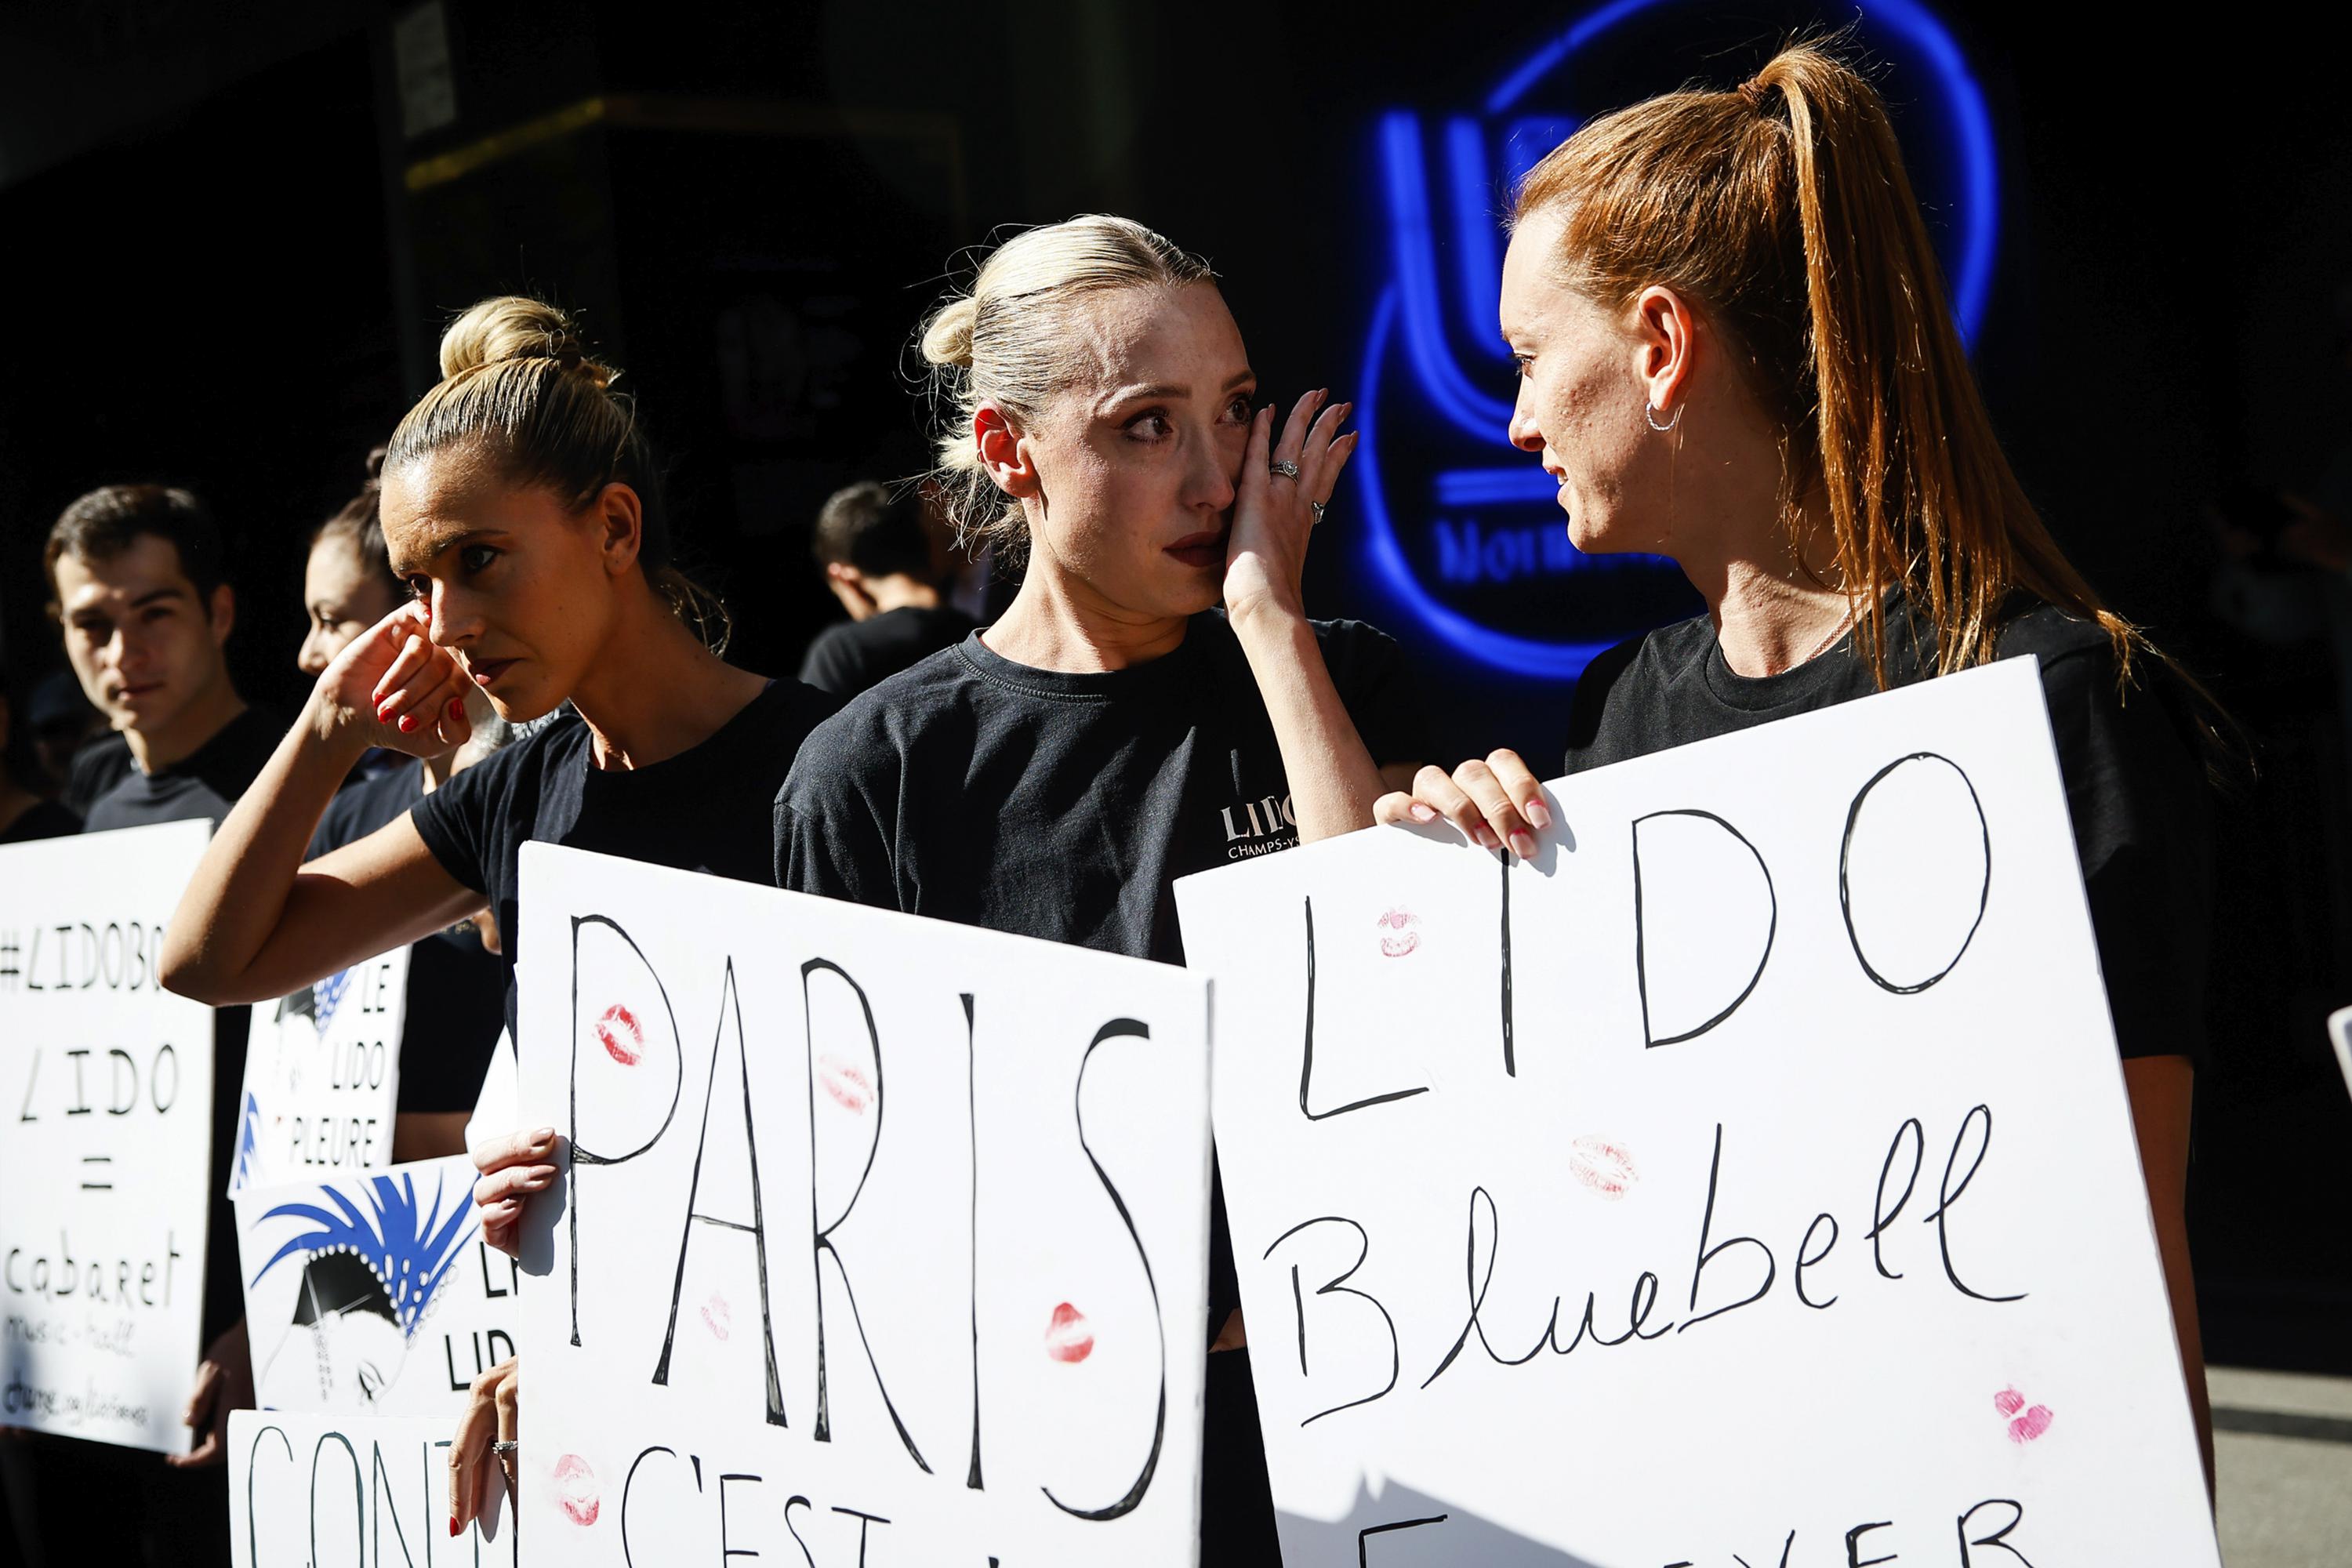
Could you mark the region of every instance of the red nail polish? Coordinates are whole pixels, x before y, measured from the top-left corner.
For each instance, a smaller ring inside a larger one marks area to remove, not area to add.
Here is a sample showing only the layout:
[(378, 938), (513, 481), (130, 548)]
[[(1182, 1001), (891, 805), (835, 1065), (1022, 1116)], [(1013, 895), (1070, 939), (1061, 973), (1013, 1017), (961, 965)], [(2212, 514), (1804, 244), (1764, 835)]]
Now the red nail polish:
[(464, 714), (464, 703), (461, 698), (452, 698), (447, 704), (448, 716), (453, 720), (462, 718)]
[(449, 1535), (454, 1538), (461, 1533), (462, 1527), (457, 1518), (454, 1514), (449, 1521)]
[(402, 716), (398, 722), (398, 728), (404, 732), (411, 732), (418, 728), (418, 721), (413, 714)]

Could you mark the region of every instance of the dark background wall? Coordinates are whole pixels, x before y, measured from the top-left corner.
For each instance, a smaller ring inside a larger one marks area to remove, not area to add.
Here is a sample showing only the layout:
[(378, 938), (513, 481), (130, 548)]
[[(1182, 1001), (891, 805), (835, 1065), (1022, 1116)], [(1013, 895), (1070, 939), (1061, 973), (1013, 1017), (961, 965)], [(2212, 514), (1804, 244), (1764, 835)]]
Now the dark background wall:
[[(1107, 207), (1142, 218), (1216, 259), (1269, 394), (1356, 385), (1375, 305), (1391, 279), (1379, 117), (1413, 109), (1433, 132), (1588, 10), (1585, 5), (1110, 6), (1063, 0), (731, 7), (451, 0), (432, 18), (356, 2), (222, 8), (174, 0), (105, 0), (76, 8), (0, 8), (0, 633), (16, 685), (61, 661), (42, 612), (38, 540), (62, 503), (99, 481), (163, 477), (201, 489), (236, 535), (243, 605), (235, 663), (250, 696), (291, 708), (303, 540), (357, 482), (360, 457), (427, 383), (439, 324), (481, 294), (529, 288), (573, 305), (636, 390), (672, 471), (688, 547), (737, 610), (742, 663), (783, 671), (833, 606), (804, 565), (807, 520), (834, 485), (912, 467), (921, 410), (905, 345), (961, 252), (1000, 227)], [(2331, 42), (1955, 0), (1939, 12), (1991, 109), (2001, 242), (1976, 359), (2004, 440), (2053, 528), (2101, 589), (2212, 681), (2262, 747), (2264, 779), (2222, 806), (2213, 1068), (2202, 1081), (2195, 1221), (2216, 1357), (2352, 1369), (2338, 1326), (2352, 1305), (2352, 1251), (2308, 1237), (2352, 1186), (2352, 1113), (2319, 1033), (2327, 1006), (2352, 1000), (2352, 869), (2339, 668), (2323, 640), (2258, 641), (2210, 609), (2221, 560), (2210, 514), (2247, 487), (2318, 491), (2352, 434), (2346, 353), (2352, 148)], [(1367, 498), (1346, 489), (1311, 573), (1316, 608), (1389, 625), (1423, 658), (1449, 758), (1502, 742), (1556, 756), (1567, 686), (1467, 658), (1408, 615), (1360, 546)], [(1660, 2), (1576, 58), (1546, 102), (1580, 116), (1691, 77), (1735, 81), (1790, 26), (1850, 19), (1844, 8)], [(1948, 239), (1969, 221), (1932, 84), (1863, 8), (1931, 217)], [(1568, 637), (1585, 581), (1539, 583), (1496, 599), (1497, 615)], [(1412, 453), (1424, 414), (1383, 404), (1382, 452)], [(1462, 362), (1489, 395), (1508, 396), (1507, 373), (1465, 342)], [(1680, 602), (1670, 579), (1640, 600), (1660, 616)]]

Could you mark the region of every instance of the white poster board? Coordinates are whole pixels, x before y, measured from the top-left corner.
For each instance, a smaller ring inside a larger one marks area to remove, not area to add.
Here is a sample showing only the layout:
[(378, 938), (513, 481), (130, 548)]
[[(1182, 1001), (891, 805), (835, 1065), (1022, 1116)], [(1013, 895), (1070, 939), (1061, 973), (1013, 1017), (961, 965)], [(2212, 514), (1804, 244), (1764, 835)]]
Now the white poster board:
[(213, 1010), (163, 991), (157, 975), (164, 926), (209, 838), (209, 825), (196, 821), (58, 838), (0, 848), (0, 1423), (168, 1453), (185, 1453), (192, 1435), (181, 1420), (199, 1357), (209, 1198), (214, 1034)]
[(455, 1423), (425, 1417), (370, 1417), (242, 1410), (230, 1415), (227, 1479), (231, 1508), (231, 1563), (282, 1568), (513, 1568), (518, 1535), (501, 1487), (496, 1487), (483, 1515), (458, 1538), (449, 1537), (448, 1457)]
[(230, 1176), (230, 1191), (385, 1167), (391, 1163), (410, 948), (404, 945), (274, 1002), (253, 1007), (240, 1107), (238, 1142)]
[(476, 1173), (469, 1158), (455, 1156), (368, 1173), (246, 1190), (235, 1198), (257, 1403), (263, 1408), (356, 1415), (456, 1416), (475, 1377), (515, 1353), (519, 1344), (520, 1275), (512, 1258), (482, 1242), (471, 1193)]
[(764, 1562), (1184, 1565), (1195, 1561), (1209, 1193), (1207, 984), (1184, 970), (534, 844), (524, 848), (520, 1058), (521, 1124), (564, 1134), (565, 1178), (527, 1211), (521, 1504), (525, 1561), (536, 1564)]
[(1215, 1123), (1287, 1568), (1451, 1563), (1620, 1565), (2216, 1563), (2214, 1538), (2114, 1039), (2036, 668), (2023, 658), (1553, 783), (1554, 831), (1526, 864), (1394, 828), (1364, 833), (1179, 883), (1188, 958), (1215, 975), (1219, 1005)]

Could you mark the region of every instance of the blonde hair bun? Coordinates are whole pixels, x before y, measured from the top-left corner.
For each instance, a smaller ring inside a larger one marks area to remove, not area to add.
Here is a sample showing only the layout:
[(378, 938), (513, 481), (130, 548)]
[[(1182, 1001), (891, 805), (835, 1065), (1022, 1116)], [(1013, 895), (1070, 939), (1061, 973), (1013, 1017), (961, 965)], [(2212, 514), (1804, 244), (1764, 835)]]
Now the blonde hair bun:
[(582, 374), (601, 390), (611, 383), (617, 373), (587, 356), (582, 334), (568, 314), (552, 304), (523, 296), (503, 296), (482, 300), (459, 316), (444, 333), (439, 351), (440, 368), (445, 381), (499, 363), (552, 360), (566, 372)]
[(978, 308), (976, 300), (969, 296), (951, 299), (938, 310), (923, 331), (919, 350), (928, 363), (943, 368), (969, 369), (972, 363), (973, 334)]

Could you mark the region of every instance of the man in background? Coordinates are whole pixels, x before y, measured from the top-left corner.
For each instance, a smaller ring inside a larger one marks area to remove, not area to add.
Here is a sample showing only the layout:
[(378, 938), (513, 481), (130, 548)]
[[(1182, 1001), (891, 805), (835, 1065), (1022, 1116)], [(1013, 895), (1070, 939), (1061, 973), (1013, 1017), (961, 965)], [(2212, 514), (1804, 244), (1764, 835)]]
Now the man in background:
[(828, 586), (850, 616), (848, 623), (829, 626), (813, 641), (799, 673), (801, 680), (845, 700), (971, 634), (976, 623), (944, 601), (920, 485), (906, 484), (894, 490), (880, 482), (864, 481), (837, 491), (824, 504), (814, 531), (813, 553), (824, 568)]

